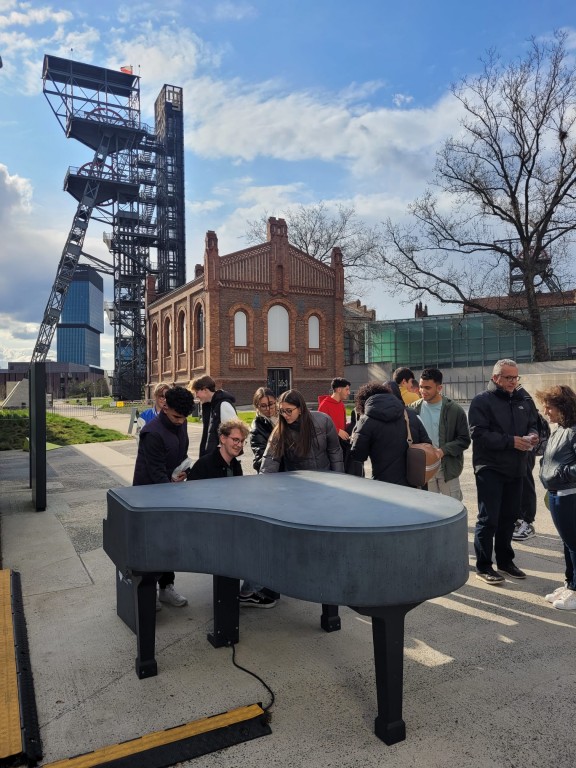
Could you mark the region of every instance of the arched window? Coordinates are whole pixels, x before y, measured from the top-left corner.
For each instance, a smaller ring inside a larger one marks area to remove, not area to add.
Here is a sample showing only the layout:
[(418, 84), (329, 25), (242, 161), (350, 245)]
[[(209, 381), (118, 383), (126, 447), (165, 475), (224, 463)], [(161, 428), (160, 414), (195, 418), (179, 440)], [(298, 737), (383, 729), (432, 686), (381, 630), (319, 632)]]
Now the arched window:
[(273, 351), (286, 352), (290, 350), (289, 315), (287, 310), (282, 305), (273, 305), (268, 312), (268, 351)]
[(311, 349), (320, 349), (320, 322), (318, 317), (314, 315), (311, 315), (308, 321), (308, 347)]
[(247, 317), (245, 311), (237, 311), (234, 315), (234, 346), (239, 347), (247, 347)]
[(178, 316), (177, 335), (177, 350), (179, 354), (186, 352), (186, 316), (184, 311), (181, 311)]
[(170, 317), (166, 317), (164, 323), (163, 353), (165, 358), (171, 354), (172, 339), (171, 341), (171, 322)]
[(196, 309), (195, 322), (195, 349), (202, 349), (204, 346), (204, 315), (203, 308), (201, 304), (199, 304)]
[(155, 322), (152, 327), (151, 338), (151, 360), (158, 360), (158, 328)]

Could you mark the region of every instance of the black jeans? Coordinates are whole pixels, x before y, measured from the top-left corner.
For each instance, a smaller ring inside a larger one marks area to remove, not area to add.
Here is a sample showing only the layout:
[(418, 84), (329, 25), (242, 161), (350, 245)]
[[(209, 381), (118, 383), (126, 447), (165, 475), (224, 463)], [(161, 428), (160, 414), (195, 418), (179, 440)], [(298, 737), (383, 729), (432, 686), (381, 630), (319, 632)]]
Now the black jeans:
[(490, 469), (482, 469), (475, 475), (479, 512), (475, 530), (474, 545), (476, 556), (476, 567), (478, 572), (486, 572), (492, 565), (492, 554), (494, 549), (497, 566), (506, 567), (514, 561), (514, 551), (511, 543), (515, 522), (519, 515), (519, 502), (521, 497), (523, 477), (512, 478)]
[(566, 567), (565, 574), (568, 588), (576, 591), (576, 580), (575, 576), (576, 568), (576, 495), (558, 496), (553, 493), (549, 493), (549, 503), (551, 515), (555, 526), (562, 540)]
[(174, 584), (175, 578), (175, 572), (165, 572), (160, 576), (158, 580), (158, 584), (160, 589), (164, 589), (168, 586)]
[(527, 453), (526, 475), (523, 480), (522, 489), (522, 496), (519, 519), (523, 520), (529, 524), (533, 524), (536, 516), (537, 502), (533, 470), (535, 465), (536, 457), (535, 450)]

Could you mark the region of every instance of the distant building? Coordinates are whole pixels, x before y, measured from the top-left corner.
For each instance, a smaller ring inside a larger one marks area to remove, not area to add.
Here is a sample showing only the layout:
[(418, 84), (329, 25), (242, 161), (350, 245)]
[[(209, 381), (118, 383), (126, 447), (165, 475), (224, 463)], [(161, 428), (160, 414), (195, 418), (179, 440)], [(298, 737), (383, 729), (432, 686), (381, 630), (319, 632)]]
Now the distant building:
[(100, 336), (104, 330), (103, 278), (93, 267), (82, 264), (77, 266), (69, 288), (57, 328), (57, 362), (62, 363), (71, 363), (82, 365), (100, 367)]
[[(463, 367), (490, 366), (500, 359), (511, 358), (521, 363), (533, 362), (532, 336), (529, 331), (517, 324), (486, 312), (479, 312), (466, 305), (461, 314), (428, 315), (427, 307), (416, 306), (416, 318), (369, 322), (365, 324), (366, 364), (381, 363), (392, 369), (407, 364), (416, 371), (431, 365), (443, 369)], [(538, 303), (541, 309), (543, 330), (550, 352), (550, 360), (570, 360), (576, 358), (576, 291), (570, 291), (538, 294)], [(526, 300), (522, 295), (483, 298), (478, 300), (491, 309), (521, 313), (526, 311)]]
[(287, 225), (283, 219), (269, 218), (267, 241), (237, 252), (220, 256), (217, 235), (211, 231), (207, 232), (204, 264), (196, 266), (194, 280), (158, 298), (154, 294), (154, 279), (150, 277), (147, 293), (148, 395), (159, 380), (186, 384), (194, 377), (207, 374), (216, 380), (217, 386), (232, 391), (239, 405), (250, 404), (256, 387), (268, 385), (278, 394), (290, 388), (298, 388), (308, 401), (316, 402), (317, 394), (328, 391), (332, 377), (342, 374), (344, 365), (344, 273), (340, 248), (333, 248), (330, 264), (314, 259), (289, 243)]

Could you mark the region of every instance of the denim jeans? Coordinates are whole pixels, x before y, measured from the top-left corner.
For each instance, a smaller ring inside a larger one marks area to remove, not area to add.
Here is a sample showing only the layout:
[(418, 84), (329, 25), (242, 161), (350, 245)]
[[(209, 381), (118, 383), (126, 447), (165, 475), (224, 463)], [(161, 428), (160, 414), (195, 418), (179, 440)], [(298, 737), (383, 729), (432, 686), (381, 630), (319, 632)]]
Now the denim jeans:
[(515, 522), (519, 515), (519, 504), (521, 496), (523, 477), (509, 477), (490, 469), (482, 469), (476, 475), (477, 496), (479, 509), (475, 532), (474, 545), (477, 560), (476, 567), (479, 572), (486, 572), (492, 565), (492, 554), (494, 549), (497, 565), (503, 567), (510, 565), (514, 559), (514, 551), (511, 543)]
[(576, 590), (576, 494), (565, 496), (559, 496), (549, 492), (549, 506), (553, 522), (563, 543), (564, 552), (566, 567), (565, 572), (568, 589)]

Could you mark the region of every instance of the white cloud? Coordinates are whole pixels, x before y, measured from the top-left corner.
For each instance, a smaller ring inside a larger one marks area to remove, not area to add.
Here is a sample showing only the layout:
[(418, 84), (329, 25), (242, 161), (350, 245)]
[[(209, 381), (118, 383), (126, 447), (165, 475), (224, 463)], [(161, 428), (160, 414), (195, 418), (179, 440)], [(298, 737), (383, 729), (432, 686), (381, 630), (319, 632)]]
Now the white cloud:
[(68, 11), (53, 11), (51, 7), (34, 8), (28, 3), (12, 3), (7, 14), (0, 16), (0, 28), (17, 27), (27, 27), (52, 22), (57, 24), (61, 24), (65, 23), (73, 18), (73, 14)]
[(399, 107), (399, 108), (407, 105), (413, 102), (413, 97), (409, 95), (399, 93), (395, 93), (393, 98), (393, 102), (395, 106)]
[(215, 4), (212, 14), (213, 18), (218, 21), (239, 21), (257, 16), (257, 12), (254, 6), (249, 3), (243, 2), (232, 2), (219, 2)]

